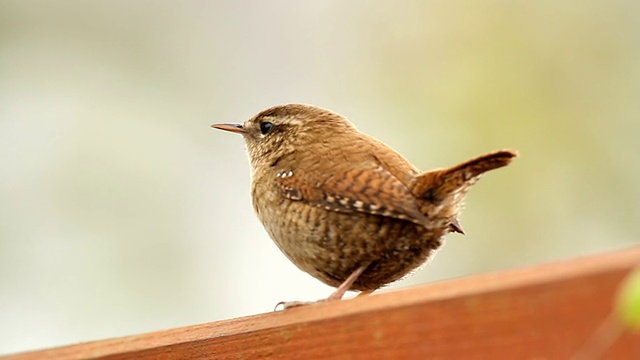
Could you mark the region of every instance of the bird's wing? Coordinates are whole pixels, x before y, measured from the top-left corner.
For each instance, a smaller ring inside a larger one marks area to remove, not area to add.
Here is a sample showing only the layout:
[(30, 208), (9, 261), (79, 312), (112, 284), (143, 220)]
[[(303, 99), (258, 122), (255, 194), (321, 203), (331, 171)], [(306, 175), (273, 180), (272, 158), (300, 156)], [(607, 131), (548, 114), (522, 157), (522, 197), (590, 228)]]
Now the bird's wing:
[(414, 197), (407, 186), (378, 164), (371, 163), (363, 166), (345, 168), (329, 175), (315, 176), (321, 174), (307, 174), (303, 171), (289, 170), (283, 170), (276, 172), (276, 180), (283, 196), (291, 200), (300, 201), (329, 210), (340, 212), (360, 212), (406, 220), (426, 226), (429, 222), (420, 211)]

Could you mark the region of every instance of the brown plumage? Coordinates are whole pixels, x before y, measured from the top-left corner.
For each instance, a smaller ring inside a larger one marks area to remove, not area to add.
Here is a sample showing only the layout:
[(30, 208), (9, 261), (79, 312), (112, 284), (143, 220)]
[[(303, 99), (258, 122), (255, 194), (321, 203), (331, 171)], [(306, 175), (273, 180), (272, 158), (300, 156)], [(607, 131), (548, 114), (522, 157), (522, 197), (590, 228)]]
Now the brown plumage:
[(420, 172), (402, 156), (381, 142), (360, 132), (344, 117), (331, 111), (308, 105), (288, 104), (264, 110), (243, 124), (217, 124), (212, 127), (242, 134), (245, 139), (252, 170), (252, 198), (255, 211), (270, 236), (286, 256), (302, 270), (331, 286), (340, 288), (330, 299), (341, 298), (346, 290), (373, 291), (404, 276), (423, 263), (441, 244), (441, 237), (449, 232), (463, 232), (457, 218), (465, 194), (484, 172), (507, 165), (516, 155), (515, 151), (503, 150), (487, 154), (449, 168)]

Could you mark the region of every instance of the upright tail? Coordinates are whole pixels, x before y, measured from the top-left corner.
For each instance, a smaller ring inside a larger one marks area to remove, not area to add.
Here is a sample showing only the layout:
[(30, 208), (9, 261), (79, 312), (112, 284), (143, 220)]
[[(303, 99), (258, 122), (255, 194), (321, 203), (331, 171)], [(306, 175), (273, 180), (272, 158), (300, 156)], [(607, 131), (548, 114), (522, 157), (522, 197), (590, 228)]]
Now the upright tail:
[[(413, 195), (424, 200), (425, 200), (425, 207), (432, 211), (427, 211), (427, 216), (429, 216), (428, 212), (443, 210), (451, 210), (452, 214), (452, 218), (450, 227), (452, 231), (463, 233), (462, 228), (459, 223), (456, 216), (462, 203), (464, 196), (469, 189), (480, 177), (485, 172), (508, 165), (517, 154), (517, 152), (510, 150), (499, 150), (475, 158), (449, 168), (432, 170), (419, 174), (413, 181), (410, 186)], [(446, 217), (448, 214), (441, 214)]]

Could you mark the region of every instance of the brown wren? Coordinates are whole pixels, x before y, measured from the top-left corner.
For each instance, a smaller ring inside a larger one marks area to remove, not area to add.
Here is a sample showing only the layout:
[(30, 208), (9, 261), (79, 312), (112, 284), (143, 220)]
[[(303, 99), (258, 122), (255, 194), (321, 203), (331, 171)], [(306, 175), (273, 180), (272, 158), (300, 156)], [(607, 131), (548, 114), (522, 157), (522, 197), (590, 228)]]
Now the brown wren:
[[(420, 172), (400, 154), (376, 139), (360, 132), (342, 115), (315, 106), (296, 104), (287, 104), (266, 109), (242, 124), (213, 124), (214, 128), (241, 134), (244, 138), (252, 169), (251, 191), (254, 209), (269, 235), (281, 250), (297, 267), (325, 283), (338, 289), (326, 300), (341, 299), (347, 290), (371, 292), (406, 275), (424, 263), (441, 244), (443, 236), (450, 232), (463, 233), (458, 217), (465, 194), (484, 172), (505, 166), (518, 154), (513, 150), (501, 150), (480, 156), (449, 168)], [(286, 308), (301, 303), (284, 303)]]

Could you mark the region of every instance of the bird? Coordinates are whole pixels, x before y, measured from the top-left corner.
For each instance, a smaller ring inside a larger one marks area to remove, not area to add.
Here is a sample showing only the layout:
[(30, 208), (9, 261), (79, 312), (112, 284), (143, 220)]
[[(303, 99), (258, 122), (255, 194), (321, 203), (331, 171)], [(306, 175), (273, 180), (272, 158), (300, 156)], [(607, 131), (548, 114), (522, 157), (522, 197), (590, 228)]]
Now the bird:
[[(345, 117), (333, 111), (307, 104), (285, 104), (271, 107), (258, 113), (243, 123), (228, 123), (212, 124), (213, 128), (243, 135), (251, 169), (251, 197), (255, 213), (270, 237), (286, 257), (301, 270), (337, 289), (328, 297), (317, 302), (340, 300), (348, 290), (368, 294), (411, 273), (423, 264), (442, 244), (443, 236), (449, 233), (464, 233), (459, 217), (465, 195), (470, 188), (485, 172), (508, 165), (519, 154), (512, 150), (500, 150), (470, 159), (452, 167), (420, 171), (395, 150), (375, 138), (361, 132)], [(304, 302), (280, 302), (284, 309), (309, 304)]]

